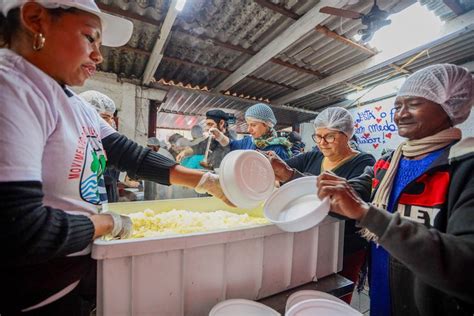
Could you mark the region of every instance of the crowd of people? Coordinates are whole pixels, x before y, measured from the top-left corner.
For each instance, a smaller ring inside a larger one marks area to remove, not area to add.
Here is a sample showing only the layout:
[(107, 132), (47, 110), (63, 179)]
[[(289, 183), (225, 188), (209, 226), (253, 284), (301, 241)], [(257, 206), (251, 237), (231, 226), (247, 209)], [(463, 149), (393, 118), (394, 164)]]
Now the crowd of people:
[(474, 315), (474, 224), (474, 140), (462, 137), (461, 129), (454, 127), (467, 120), (474, 102), (474, 79), (467, 69), (449, 64), (433, 65), (413, 73), (398, 91), (394, 106), (398, 134), (406, 140), (376, 161), (371, 154), (360, 151), (354, 143), (354, 121), (347, 109), (336, 107), (326, 108), (315, 118), (313, 139), (317, 150), (305, 151), (306, 145), (296, 131), (280, 136), (275, 128), (277, 120), (270, 106), (262, 103), (253, 104), (244, 112), (249, 135), (240, 138), (229, 128), (235, 121), (235, 116), (220, 109), (208, 110), (204, 124), (192, 127), (192, 141), (178, 133), (171, 135), (166, 142), (150, 136), (144, 147), (116, 131), (117, 110), (113, 100), (98, 91), (90, 91), (78, 95), (69, 87), (83, 85), (103, 59), (99, 49), (101, 44), (114, 47), (124, 45), (131, 36), (133, 23), (119, 17), (102, 13), (93, 0), (0, 1), (0, 62), (0, 85), (2, 93), (0, 120), (2, 153), (0, 157), (0, 239), (5, 255), (1, 262), (1, 315), (89, 315), (95, 299), (96, 263), (89, 257), (92, 240), (107, 235), (116, 238), (127, 238), (132, 230), (129, 217), (107, 212), (103, 207), (107, 202), (118, 201), (119, 173), (124, 172), (132, 179), (143, 180), (150, 199), (156, 198), (156, 184), (185, 186), (201, 194), (213, 195), (230, 205), (219, 184), (218, 170), (225, 155), (234, 149), (259, 150), (269, 159), (277, 179), (282, 185), (297, 178), (312, 175), (318, 176), (316, 192), (321, 199), (329, 197), (332, 215), (345, 220), (343, 267), (341, 274), (357, 283), (368, 267), (372, 316)]

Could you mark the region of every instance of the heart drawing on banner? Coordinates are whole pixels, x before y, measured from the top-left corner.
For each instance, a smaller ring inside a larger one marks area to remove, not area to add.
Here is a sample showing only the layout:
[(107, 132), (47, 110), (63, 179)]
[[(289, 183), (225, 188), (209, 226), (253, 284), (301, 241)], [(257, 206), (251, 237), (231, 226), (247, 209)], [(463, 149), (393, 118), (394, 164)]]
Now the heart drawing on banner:
[(376, 111), (378, 111), (379, 112), (382, 108), (382, 106), (377, 106), (375, 107)]
[(378, 118), (376, 119), (377, 123), (379, 123), (383, 120), (380, 118)]
[(373, 144), (373, 146), (376, 150), (379, 145), (380, 144), (378, 144)]
[(385, 136), (386, 137), (390, 139), (391, 139), (392, 133), (386, 133)]
[(366, 138), (370, 137), (370, 133), (365, 133), (364, 132), (363, 137)]
[(354, 126), (355, 128), (359, 128), (359, 124), (357, 122)]

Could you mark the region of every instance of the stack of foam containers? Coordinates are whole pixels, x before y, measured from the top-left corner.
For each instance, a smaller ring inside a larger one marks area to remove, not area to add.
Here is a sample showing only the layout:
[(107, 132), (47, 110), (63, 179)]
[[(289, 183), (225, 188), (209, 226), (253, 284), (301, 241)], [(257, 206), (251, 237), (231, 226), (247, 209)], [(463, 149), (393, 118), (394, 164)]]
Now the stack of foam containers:
[[(207, 315), (214, 305), (223, 300), (233, 298), (242, 298), (255, 300), (266, 297), (337, 272), (342, 269), (342, 261), (344, 222), (328, 218), (318, 226), (299, 233), (284, 232), (274, 225), (270, 224), (238, 229), (162, 237), (111, 241), (97, 240), (93, 245), (92, 257), (98, 260), (98, 315)], [(262, 209), (245, 210), (233, 209), (214, 198), (196, 198), (189, 199), (110, 204), (110, 209), (123, 214), (142, 211), (148, 208), (158, 211), (168, 211), (174, 209), (182, 209), (200, 211), (226, 210), (238, 213), (246, 212), (252, 215), (262, 216)]]

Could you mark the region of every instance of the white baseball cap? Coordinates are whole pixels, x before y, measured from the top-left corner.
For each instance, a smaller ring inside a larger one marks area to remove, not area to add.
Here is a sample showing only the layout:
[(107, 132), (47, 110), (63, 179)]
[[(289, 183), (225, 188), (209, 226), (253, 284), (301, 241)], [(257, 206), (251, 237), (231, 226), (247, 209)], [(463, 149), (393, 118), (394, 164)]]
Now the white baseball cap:
[(102, 26), (102, 45), (112, 47), (117, 47), (125, 45), (129, 40), (133, 31), (133, 23), (126, 19), (109, 14), (101, 12), (96, 3), (92, 0), (0, 0), (0, 10), (3, 14), (5, 18), (10, 10), (19, 7), (28, 2), (35, 2), (46, 8), (52, 9), (55, 8), (74, 8), (94, 14), (100, 18)]

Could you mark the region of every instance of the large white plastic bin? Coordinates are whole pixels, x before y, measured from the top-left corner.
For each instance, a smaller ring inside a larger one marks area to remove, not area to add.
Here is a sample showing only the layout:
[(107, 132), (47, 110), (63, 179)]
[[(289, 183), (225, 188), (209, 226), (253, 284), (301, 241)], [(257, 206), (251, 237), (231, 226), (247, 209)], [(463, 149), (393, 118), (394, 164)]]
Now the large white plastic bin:
[[(343, 222), (328, 217), (320, 226), (298, 233), (288, 233), (271, 224), (241, 229), (144, 239), (108, 241), (98, 240), (93, 245), (92, 257), (98, 260), (98, 315), (187, 315), (206, 315), (217, 302), (231, 298), (259, 299), (337, 272), (342, 269)], [(194, 198), (189, 199), (110, 204), (110, 209), (124, 214), (132, 212), (142, 211), (147, 208), (157, 211), (168, 211), (174, 209), (181, 209), (201, 211), (210, 211), (222, 209), (240, 213), (245, 211), (230, 208), (214, 198)], [(262, 214), (262, 209), (253, 209), (250, 214)]]

